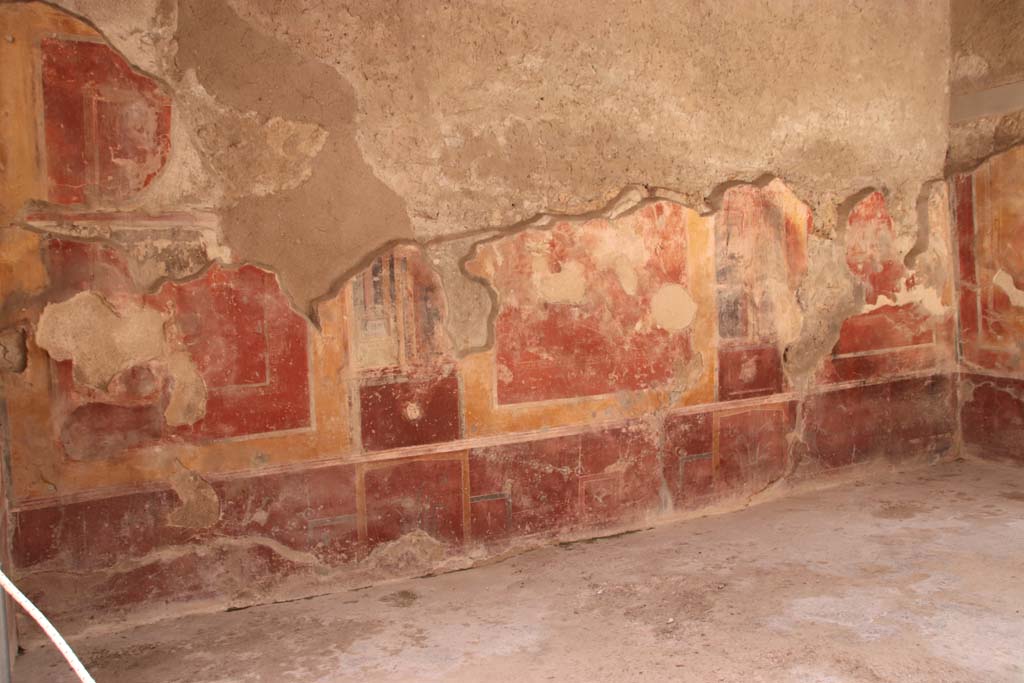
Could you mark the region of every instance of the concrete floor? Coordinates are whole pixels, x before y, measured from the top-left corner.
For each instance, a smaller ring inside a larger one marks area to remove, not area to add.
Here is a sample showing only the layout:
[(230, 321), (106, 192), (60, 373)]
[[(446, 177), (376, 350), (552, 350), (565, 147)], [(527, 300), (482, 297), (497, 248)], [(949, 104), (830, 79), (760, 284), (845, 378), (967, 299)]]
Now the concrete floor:
[[(953, 681), (1024, 682), (1024, 467), (963, 460), (781, 499), (734, 513), (669, 524), (649, 531), (592, 542), (546, 548), (498, 564), (432, 578), (239, 611), (181, 618), (72, 641), (100, 683), (291, 681), (743, 681)], [(17, 663), (16, 683), (74, 681), (52, 647), (34, 641)]]

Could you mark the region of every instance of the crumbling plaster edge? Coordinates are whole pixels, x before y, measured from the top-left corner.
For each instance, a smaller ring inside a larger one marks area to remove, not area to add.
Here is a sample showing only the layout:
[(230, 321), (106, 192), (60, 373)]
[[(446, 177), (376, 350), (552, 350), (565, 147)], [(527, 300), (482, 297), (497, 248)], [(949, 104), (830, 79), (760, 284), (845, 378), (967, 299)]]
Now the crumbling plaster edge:
[[(595, 219), (611, 220), (633, 213), (654, 202), (668, 201), (697, 212), (703, 217), (711, 217), (720, 210), (723, 197), (729, 188), (746, 185), (761, 188), (778, 179), (805, 205), (811, 209), (819, 235), (831, 239), (841, 239), (845, 228), (844, 219), (858, 198), (877, 190), (890, 199), (892, 192), (884, 182), (869, 182), (837, 204), (809, 199), (780, 174), (767, 170), (757, 173), (737, 173), (735, 177), (712, 186), (698, 203), (699, 191), (681, 191), (644, 184), (631, 184), (624, 187), (610, 200), (590, 211), (575, 213), (543, 211), (506, 225), (476, 228), (423, 240), (417, 239), (391, 240), (367, 252), (351, 267), (341, 273), (324, 294), (311, 300), (306, 311), (296, 302), (291, 292), (284, 288), (274, 266), (252, 259), (238, 264), (229, 264), (219, 258), (212, 260), (196, 273), (186, 278), (162, 278), (150, 288), (154, 292), (167, 281), (185, 282), (202, 275), (214, 262), (226, 267), (250, 264), (274, 274), (292, 309), (307, 319), (318, 330), (322, 329), (318, 306), (335, 298), (353, 276), (366, 269), (376, 258), (400, 246), (409, 246), (424, 250), (451, 242), (471, 240), (458, 263), (461, 276), (485, 288), (492, 303), (486, 325), (487, 340), (481, 345), (455, 349), (458, 358), (493, 348), (494, 341), (494, 321), (498, 313), (498, 294), (485, 279), (470, 274), (464, 266), (479, 246), (530, 229), (545, 229), (559, 222), (581, 223)], [(69, 15), (88, 26), (136, 72), (149, 78), (171, 96), (176, 92), (171, 82), (149, 70), (137, 66), (97, 24), (83, 15), (63, 7), (52, 0), (36, 0), (55, 10)], [(936, 182), (936, 177), (921, 181), (918, 196), (918, 236), (927, 235), (927, 226), (921, 224), (920, 203), (930, 184)], [(145, 198), (152, 185), (130, 201), (116, 208), (128, 211), (146, 209)], [(906, 256), (908, 266), (918, 247), (920, 238)], [(217, 211), (208, 207), (185, 206), (185, 210)], [(24, 222), (24, 208), (18, 225), (33, 229)], [(157, 55), (157, 62), (166, 61), (168, 55)], [(166, 163), (158, 173), (157, 178), (169, 167)], [(73, 212), (76, 207), (65, 207), (64, 211)], [(189, 130), (187, 134), (194, 140), (194, 133)], [(828, 207), (836, 210), (822, 212)]]

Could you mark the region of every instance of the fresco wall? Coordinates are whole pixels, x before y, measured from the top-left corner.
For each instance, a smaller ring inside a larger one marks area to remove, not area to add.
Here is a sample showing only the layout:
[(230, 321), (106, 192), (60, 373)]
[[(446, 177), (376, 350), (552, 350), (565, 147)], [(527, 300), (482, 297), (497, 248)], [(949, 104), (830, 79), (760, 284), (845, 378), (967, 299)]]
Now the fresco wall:
[(1024, 435), (1024, 367), (1021, 342), (1024, 337), (1024, 169), (1024, 148), (1017, 147), (989, 159), (974, 171), (955, 178), (957, 236), (959, 257), (959, 312), (963, 371), (961, 416), (964, 444), (979, 454), (1021, 459), (1021, 440)]
[[(683, 511), (739, 503), (775, 484), (883, 460), (904, 461), (942, 456), (956, 446), (955, 320), (947, 196), (941, 183), (927, 194), (921, 232), (900, 231), (890, 214), (886, 192), (870, 188), (850, 202), (833, 235), (820, 234), (811, 209), (780, 179), (726, 186), (714, 211), (699, 211), (656, 191), (594, 215), (552, 217), (474, 238), (458, 267), (488, 294), (487, 342), (475, 350), (458, 343), (451, 322), (463, 295), (446, 284), (437, 251), (445, 242), (391, 244), (316, 305), (315, 326), (296, 307), (272, 270), (235, 260), (222, 240), (218, 212), (187, 207), (156, 213), (137, 208), (173, 153), (174, 102), (161, 85), (134, 69), (87, 25), (44, 5), (30, 4), (7, 26), (21, 71), (0, 83), (3, 113), (21, 127), (5, 134), (4, 206), (19, 207), (1, 233), (2, 326), (25, 360), (2, 375), (6, 411), (4, 453), (11, 476), (11, 544), (18, 581), (50, 612), (67, 619), (103, 610), (203, 599), (241, 606), (266, 600), (285, 585), (343, 584), (455, 566), (555, 538), (583, 537), (646, 525)], [(996, 325), (977, 349), (1001, 373), (1013, 329), (1013, 262), (1000, 263), (999, 287), (985, 289)], [(1014, 396), (987, 379), (965, 398), (965, 412), (991, 392)], [(956, 184), (959, 236), (964, 239), (964, 185)]]

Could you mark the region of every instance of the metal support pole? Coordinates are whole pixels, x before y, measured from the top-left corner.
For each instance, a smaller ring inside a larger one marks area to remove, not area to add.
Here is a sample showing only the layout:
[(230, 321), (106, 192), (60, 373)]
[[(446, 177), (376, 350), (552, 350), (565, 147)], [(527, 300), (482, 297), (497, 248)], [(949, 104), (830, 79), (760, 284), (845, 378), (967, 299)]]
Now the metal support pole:
[[(10, 544), (11, 536), (9, 524), (10, 494), (9, 490), (10, 474), (10, 440), (9, 423), (6, 399), (4, 393), (0, 390), (0, 545), (0, 571), (5, 572), (9, 570), (7, 559), (10, 555)], [(15, 627), (11, 602), (5, 592), (0, 597), (0, 683), (12, 683), (16, 642), (12, 643), (10, 635)]]
[(12, 683), (13, 670), (11, 654), (12, 646), (9, 639), (9, 600), (5, 594), (0, 599), (0, 683)]

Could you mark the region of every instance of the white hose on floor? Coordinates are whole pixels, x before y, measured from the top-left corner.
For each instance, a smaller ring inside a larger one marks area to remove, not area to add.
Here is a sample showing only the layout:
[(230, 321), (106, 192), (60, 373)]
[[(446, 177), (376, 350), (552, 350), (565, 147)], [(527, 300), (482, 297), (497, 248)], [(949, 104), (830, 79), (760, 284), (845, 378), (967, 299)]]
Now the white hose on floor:
[(7, 575), (0, 571), (0, 584), (3, 588), (36, 622), (55, 645), (67, 661), (82, 683), (96, 683), (64, 639), (43, 614), (14, 584)]

